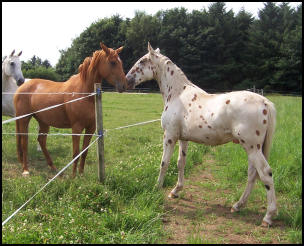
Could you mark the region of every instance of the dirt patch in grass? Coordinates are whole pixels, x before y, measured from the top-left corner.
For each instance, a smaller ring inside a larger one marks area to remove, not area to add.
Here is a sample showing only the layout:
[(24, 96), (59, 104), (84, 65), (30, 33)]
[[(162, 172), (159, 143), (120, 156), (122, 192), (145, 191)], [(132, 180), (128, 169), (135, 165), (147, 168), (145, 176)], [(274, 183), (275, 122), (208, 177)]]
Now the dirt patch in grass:
[[(251, 206), (247, 206), (238, 213), (231, 213), (230, 210), (233, 204), (227, 203), (228, 196), (232, 191), (226, 188), (219, 188), (219, 181), (211, 174), (215, 164), (211, 158), (210, 160), (204, 161), (204, 168), (197, 166), (195, 171), (185, 179), (185, 183), (184, 190), (180, 192), (180, 197), (175, 199), (167, 198), (165, 204), (166, 214), (163, 219), (165, 230), (169, 235), (168, 239), (165, 243), (172, 244), (197, 243), (228, 243), (245, 244), (270, 243), (274, 244), (279, 243), (288, 243), (284, 226), (282, 222), (275, 220), (272, 228), (264, 228), (260, 226), (263, 218), (266, 212), (266, 204), (261, 203), (251, 205), (256, 207), (253, 210)], [(167, 196), (173, 187), (165, 189)]]

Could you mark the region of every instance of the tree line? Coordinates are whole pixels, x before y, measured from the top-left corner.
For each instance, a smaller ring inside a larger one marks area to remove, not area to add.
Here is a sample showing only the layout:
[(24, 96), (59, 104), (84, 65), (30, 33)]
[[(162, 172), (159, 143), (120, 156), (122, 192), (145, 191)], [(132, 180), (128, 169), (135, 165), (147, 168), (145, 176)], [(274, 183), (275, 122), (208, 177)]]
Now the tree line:
[[(190, 81), (207, 91), (224, 91), (245, 89), (253, 87), (269, 90), (301, 93), (302, 89), (302, 3), (295, 9), (291, 8), (287, 2), (278, 4), (270, 2), (264, 3), (264, 7), (258, 12), (258, 19), (253, 18), (252, 14), (242, 9), (236, 14), (231, 10), (227, 11), (224, 2), (210, 3), (209, 9), (194, 10), (189, 14), (185, 8), (176, 8), (158, 11), (155, 15), (149, 15), (141, 11), (137, 11), (132, 19), (128, 18), (124, 19), (117, 15), (107, 18), (100, 19), (93, 23), (76, 38), (72, 42), (71, 46), (65, 50), (60, 50), (60, 59), (54, 68), (50, 67), (44, 68), (59, 81), (65, 81), (72, 75), (78, 73), (78, 67), (87, 56), (91, 56), (94, 51), (100, 49), (99, 42), (101, 41), (111, 48), (125, 47), (120, 56), (123, 62), (125, 72), (127, 72), (140, 57), (147, 53), (147, 43), (150, 42), (153, 48), (159, 47), (162, 54), (166, 55), (178, 66), (182, 69)], [(151, 81), (141, 86), (153, 89), (157, 88), (157, 84)], [(26, 71), (30, 71), (30, 66), (21, 68)], [(40, 68), (45, 66), (41, 63)]]

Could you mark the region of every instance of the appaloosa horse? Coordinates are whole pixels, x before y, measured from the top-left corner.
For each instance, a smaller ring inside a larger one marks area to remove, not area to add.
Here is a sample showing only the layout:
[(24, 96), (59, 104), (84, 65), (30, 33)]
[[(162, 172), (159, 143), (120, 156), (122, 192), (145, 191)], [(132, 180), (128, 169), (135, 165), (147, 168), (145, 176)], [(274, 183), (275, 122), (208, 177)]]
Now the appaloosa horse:
[[(102, 79), (106, 79), (110, 84), (114, 85), (119, 92), (126, 90), (126, 80), (121, 61), (118, 55), (124, 47), (114, 50), (100, 43), (102, 50), (95, 51), (92, 57), (87, 57), (79, 67), (79, 73), (71, 77), (65, 82), (59, 83), (48, 80), (36, 79), (31, 80), (19, 87), (15, 95), (14, 102), (16, 110), (16, 116), (32, 113), (44, 108), (66, 102), (84, 96), (76, 93), (90, 93), (94, 92), (94, 83), (102, 83)], [(89, 97), (72, 103), (67, 104), (45, 111), (33, 114), (29, 116), (16, 121), (17, 145), (17, 151), (19, 160), (23, 166), (23, 175), (29, 175), (27, 156), (28, 135), (18, 135), (18, 133), (27, 133), (29, 122), (32, 116), (39, 122), (39, 133), (48, 133), (50, 126), (58, 128), (72, 128), (72, 134), (79, 134), (85, 129), (85, 134), (93, 134), (96, 128), (95, 117), (95, 104), (94, 97)], [(56, 169), (46, 148), (46, 143), (47, 135), (39, 135), (38, 141), (49, 165), (55, 171)], [(75, 158), (79, 153), (79, 148), (80, 136), (72, 135), (73, 145), (73, 157)], [(79, 170), (79, 173), (83, 173), (85, 161), (88, 150), (82, 154)], [(83, 142), (83, 150), (89, 145), (92, 135), (85, 135)], [(73, 172), (73, 178), (76, 174), (78, 158), (74, 161)], [(38, 93), (57, 93), (74, 92), (76, 94), (57, 94), (47, 95)], [(39, 94), (17, 94), (25, 92), (37, 93)]]
[(13, 117), (15, 116), (15, 110), (14, 106), (13, 101), (14, 94), (19, 86), (24, 83), (25, 80), (21, 69), (21, 63), (19, 59), (22, 53), (22, 51), (17, 54), (19, 55), (14, 55), (15, 50), (13, 50), (13, 52), (7, 57), (5, 57), (2, 63), (2, 93), (11, 93), (9, 94), (2, 94), (2, 115)]
[(142, 82), (153, 79), (157, 81), (164, 101), (164, 108), (161, 119), (161, 123), (164, 130), (163, 153), (158, 180), (158, 187), (162, 187), (166, 171), (177, 140), (179, 140), (178, 177), (178, 181), (174, 189), (170, 192), (169, 197), (177, 197), (184, 184), (184, 169), (188, 144), (188, 140), (208, 145), (218, 145), (227, 143), (231, 141), (238, 143), (244, 148), (248, 156), (248, 182), (246, 188), (239, 201), (232, 206), (232, 212), (237, 211), (245, 204), (258, 176), (266, 186), (268, 207), (262, 225), (267, 226), (272, 224), (271, 218), (277, 211), (274, 185), (272, 175), (272, 171), (267, 161), (269, 154), (276, 121), (276, 112), (273, 103), (266, 98), (257, 94), (246, 91), (233, 92), (222, 94), (209, 94), (189, 81), (182, 71), (167, 57), (159, 53), (159, 50), (154, 51), (148, 43), (148, 53), (138, 60), (128, 73), (127, 78), (128, 88), (134, 87)]

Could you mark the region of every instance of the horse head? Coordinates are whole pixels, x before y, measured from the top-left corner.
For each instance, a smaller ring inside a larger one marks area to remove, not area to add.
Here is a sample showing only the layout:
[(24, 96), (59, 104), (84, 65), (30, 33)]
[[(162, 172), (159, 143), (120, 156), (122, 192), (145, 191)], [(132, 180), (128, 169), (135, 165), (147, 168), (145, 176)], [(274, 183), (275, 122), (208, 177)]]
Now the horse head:
[(126, 88), (131, 89), (132, 89), (139, 84), (145, 81), (155, 79), (156, 74), (155, 69), (156, 71), (155, 62), (155, 58), (157, 58), (160, 53), (159, 49), (158, 47), (155, 51), (151, 46), (149, 42), (148, 43), (148, 53), (142, 57), (135, 63), (126, 76), (127, 83), (128, 87)]
[(22, 51), (20, 51), (18, 55), (14, 55), (15, 51), (14, 49), (11, 54), (3, 61), (2, 69), (6, 76), (11, 77), (13, 77), (16, 81), (17, 85), (19, 86), (23, 84), (25, 80), (21, 69), (21, 63), (19, 59), (22, 53)]
[(110, 84), (114, 86), (118, 92), (122, 92), (126, 90), (126, 79), (125, 74), (123, 70), (122, 62), (118, 54), (122, 51), (123, 47), (117, 48), (119, 49), (114, 50), (108, 47), (102, 43), (100, 43), (102, 50), (95, 51), (93, 55), (92, 59), (90, 59), (87, 71), (89, 76), (93, 76), (95, 83), (100, 83), (102, 79), (107, 80)]

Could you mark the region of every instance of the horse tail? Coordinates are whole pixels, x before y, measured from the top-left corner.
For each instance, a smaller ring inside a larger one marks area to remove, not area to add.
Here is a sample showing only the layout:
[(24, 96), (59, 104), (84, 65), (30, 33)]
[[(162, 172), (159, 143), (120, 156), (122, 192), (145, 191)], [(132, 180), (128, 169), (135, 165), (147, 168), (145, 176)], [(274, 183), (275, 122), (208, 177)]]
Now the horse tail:
[(276, 112), (275, 107), (273, 103), (269, 101), (267, 101), (266, 106), (267, 104), (268, 111), (269, 112), (263, 111), (267, 114), (268, 113), (268, 124), (266, 134), (263, 145), (262, 150), (266, 160), (270, 159), (269, 158), (272, 141), (273, 136), (274, 134), (276, 122)]
[(23, 162), (23, 153), (21, 143), (21, 135), (17, 134), (20, 132), (19, 120), (16, 120), (16, 136), (17, 150), (17, 154), (18, 158), (21, 163)]

